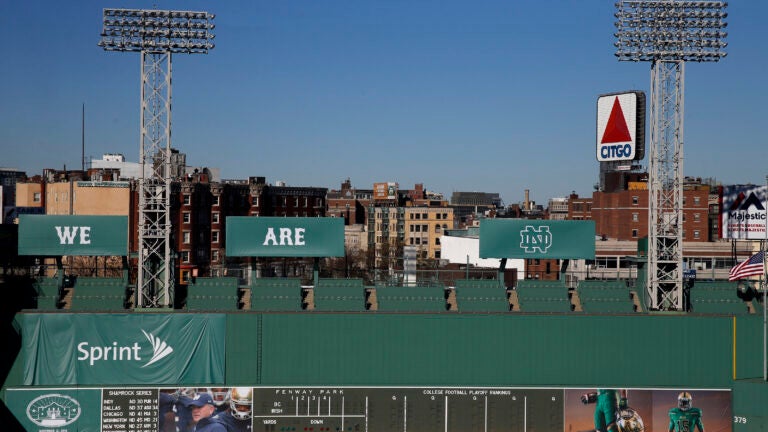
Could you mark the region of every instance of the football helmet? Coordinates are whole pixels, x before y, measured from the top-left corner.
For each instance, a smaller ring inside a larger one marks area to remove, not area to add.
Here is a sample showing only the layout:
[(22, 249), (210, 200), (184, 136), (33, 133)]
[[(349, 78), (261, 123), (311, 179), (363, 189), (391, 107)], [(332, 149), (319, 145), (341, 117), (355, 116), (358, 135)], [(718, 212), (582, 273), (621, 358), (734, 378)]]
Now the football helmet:
[(243, 387), (238, 387), (231, 390), (230, 401), (231, 415), (237, 419), (242, 420), (250, 419), (252, 415), (253, 397), (253, 393), (251, 388)]
[(186, 388), (179, 388), (176, 393), (178, 397), (188, 397), (190, 398), (194, 397), (197, 392), (197, 389), (193, 388), (188, 388), (184, 387)]
[(215, 406), (219, 407), (229, 402), (231, 394), (231, 388), (205, 388), (205, 391), (210, 394), (213, 400)]
[(617, 423), (618, 429), (621, 432), (641, 432), (645, 431), (644, 425), (643, 421), (641, 417), (634, 409), (630, 408), (625, 408), (620, 411), (619, 416)]
[(681, 410), (685, 411), (691, 408), (692, 404), (692, 397), (690, 393), (688, 392), (681, 392), (678, 396), (678, 408)]

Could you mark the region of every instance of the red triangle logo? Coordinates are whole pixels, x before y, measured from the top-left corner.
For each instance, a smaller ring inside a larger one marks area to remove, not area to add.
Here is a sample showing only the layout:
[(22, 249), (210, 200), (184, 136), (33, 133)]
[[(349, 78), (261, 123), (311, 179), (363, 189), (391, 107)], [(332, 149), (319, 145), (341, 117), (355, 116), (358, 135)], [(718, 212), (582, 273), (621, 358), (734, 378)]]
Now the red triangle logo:
[(605, 129), (601, 140), (601, 144), (628, 142), (632, 141), (618, 97), (616, 97)]

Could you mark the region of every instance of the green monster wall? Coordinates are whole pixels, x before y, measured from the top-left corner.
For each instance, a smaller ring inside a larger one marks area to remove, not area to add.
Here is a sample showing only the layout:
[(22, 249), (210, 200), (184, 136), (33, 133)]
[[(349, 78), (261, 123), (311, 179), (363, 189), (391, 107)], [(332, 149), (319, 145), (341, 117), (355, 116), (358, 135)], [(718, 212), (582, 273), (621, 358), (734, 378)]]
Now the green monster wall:
[[(224, 342), (224, 382), (195, 384), (218, 384), (230, 386), (350, 386), (585, 387), (701, 389), (706, 388), (733, 389), (733, 417), (746, 416), (749, 420), (749, 426), (734, 424), (734, 430), (763, 430), (766, 422), (762, 401), (768, 400), (768, 385), (762, 382), (762, 316), (747, 317), (643, 314), (630, 315), (532, 314), (515, 313), (489, 314), (444, 313), (440, 314), (340, 313), (240, 313), (208, 314), (213, 320), (226, 319), (219, 339)], [(21, 352), (5, 382), (4, 390), (24, 388), (23, 374), (26, 352)], [(116, 387), (128, 384), (120, 381), (120, 373), (104, 382), (88, 384)], [(137, 322), (154, 313), (127, 313), (136, 316)], [(193, 318), (202, 314), (171, 313), (176, 316)], [(95, 318), (113, 319), (109, 314), (90, 314)], [(50, 313), (59, 320), (70, 313)], [(146, 386), (170, 384), (146, 382)]]

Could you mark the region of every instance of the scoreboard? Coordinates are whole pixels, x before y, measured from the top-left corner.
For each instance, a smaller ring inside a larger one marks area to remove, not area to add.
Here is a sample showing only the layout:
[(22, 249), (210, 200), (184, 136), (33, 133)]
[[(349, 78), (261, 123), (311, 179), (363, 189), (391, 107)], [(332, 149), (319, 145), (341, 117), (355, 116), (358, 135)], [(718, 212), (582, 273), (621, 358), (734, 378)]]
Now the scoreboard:
[[(528, 432), (540, 431), (565, 432), (595, 430), (597, 404), (590, 394), (597, 394), (597, 388), (403, 386), (399, 387), (327, 386), (254, 386), (213, 388), (208, 387), (38, 388), (6, 388), (6, 403), (25, 430), (41, 432), (78, 432), (115, 431), (138, 432), (193, 432), (196, 426), (190, 402), (207, 393), (215, 409), (208, 412), (212, 422), (220, 422), (231, 432)], [(693, 395), (693, 405), (706, 415), (707, 429), (726, 431), (732, 430), (730, 389), (640, 389), (620, 389), (627, 397), (632, 421), (648, 430), (662, 430), (668, 426), (670, 409), (677, 406), (680, 391)], [(618, 410), (618, 395), (615, 414), (617, 422), (621, 422), (626, 410)], [(620, 393), (601, 390), (603, 395)]]
[(563, 430), (563, 390), (545, 389), (458, 388), (306, 388), (264, 387), (255, 389), (253, 413), (253, 431), (403, 431), (426, 432), (461, 431), (502, 431)]

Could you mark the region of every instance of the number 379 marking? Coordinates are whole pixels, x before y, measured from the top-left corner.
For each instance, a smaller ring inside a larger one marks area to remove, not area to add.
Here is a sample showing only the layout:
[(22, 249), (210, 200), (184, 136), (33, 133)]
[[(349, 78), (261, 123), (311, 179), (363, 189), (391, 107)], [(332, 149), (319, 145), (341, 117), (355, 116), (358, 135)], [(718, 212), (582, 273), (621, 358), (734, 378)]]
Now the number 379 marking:
[(746, 417), (738, 416), (734, 416), (734, 423), (739, 424), (745, 424), (747, 423), (747, 419)]

